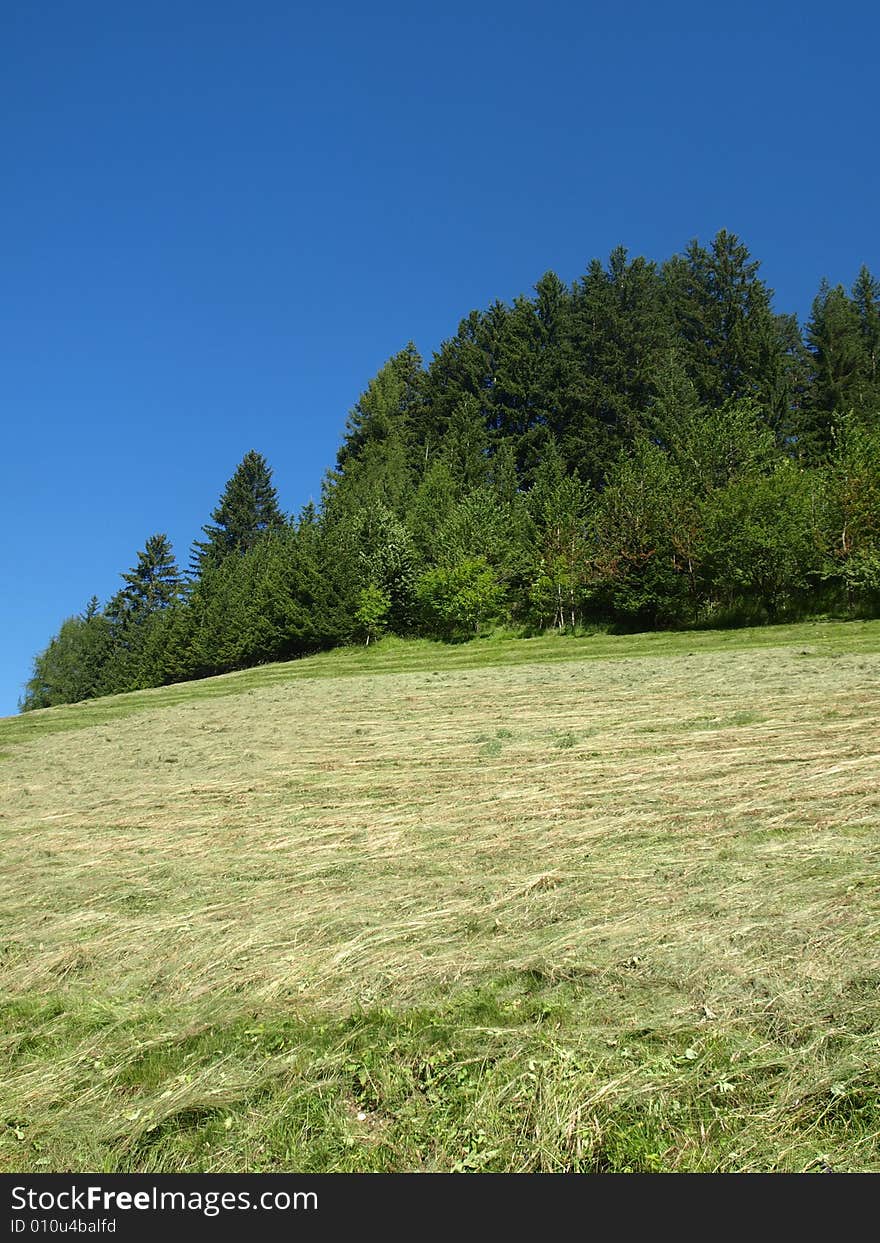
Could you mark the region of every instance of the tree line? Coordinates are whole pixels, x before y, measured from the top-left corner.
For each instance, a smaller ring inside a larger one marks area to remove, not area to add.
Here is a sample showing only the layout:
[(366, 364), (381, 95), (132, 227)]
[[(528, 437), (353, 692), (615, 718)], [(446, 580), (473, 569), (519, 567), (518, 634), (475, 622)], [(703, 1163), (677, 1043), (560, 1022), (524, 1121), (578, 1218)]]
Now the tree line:
[(880, 611), (880, 284), (864, 266), (850, 290), (822, 282), (803, 330), (793, 315), (776, 313), (757, 263), (737, 236), (722, 230), (707, 248), (695, 242), (661, 265), (617, 249), (569, 286), (549, 272), (528, 296), (470, 313), (426, 366), (411, 342), (380, 369), (348, 416), (336, 462), (323, 479), (320, 504), (284, 515), (265, 458), (251, 450), (233, 473), (183, 572), (164, 533), (151, 535), (118, 592), (102, 606), (95, 598), (39, 652), (21, 705), (24, 710), (215, 674), (351, 642), (369, 643), (388, 633), (460, 640), (498, 626), (523, 634), (600, 625), (631, 629), (769, 621), (812, 614), (875, 615)]

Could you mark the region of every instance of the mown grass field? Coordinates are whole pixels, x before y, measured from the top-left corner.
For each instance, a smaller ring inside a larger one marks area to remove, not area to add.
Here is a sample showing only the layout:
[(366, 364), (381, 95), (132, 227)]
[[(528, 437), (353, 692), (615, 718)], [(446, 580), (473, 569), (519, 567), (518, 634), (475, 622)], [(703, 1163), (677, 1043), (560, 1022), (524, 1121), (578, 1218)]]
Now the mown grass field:
[(0, 721), (0, 1170), (550, 1170), (880, 1170), (880, 623), (827, 623), (736, 632), (475, 643), (456, 648), (398, 642)]

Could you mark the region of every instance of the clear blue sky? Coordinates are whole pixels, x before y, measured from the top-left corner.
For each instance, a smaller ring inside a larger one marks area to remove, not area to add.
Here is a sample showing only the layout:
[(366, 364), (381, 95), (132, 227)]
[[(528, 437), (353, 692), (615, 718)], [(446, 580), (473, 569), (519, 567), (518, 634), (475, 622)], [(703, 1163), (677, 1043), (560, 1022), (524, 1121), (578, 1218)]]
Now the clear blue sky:
[(152, 0), (148, 3), (5, 0), (0, 6), (0, 408), (2, 412), (0, 712), (13, 713), (34, 652), (94, 593), (106, 600), (152, 531), (167, 531), (182, 562), (231, 472), (251, 446), (268, 456), (285, 510), (296, 510), (312, 496), (335, 452), (347, 411), (385, 358), (413, 339), (427, 358), (470, 309), (526, 291), (550, 267), (568, 282), (618, 243), (658, 259), (725, 226), (745, 239), (777, 294), (777, 307), (805, 316), (821, 275), (850, 284), (863, 261), (878, 272), (878, 50), (880, 7), (875, 3), (540, 3), (298, 3), (263, 0)]

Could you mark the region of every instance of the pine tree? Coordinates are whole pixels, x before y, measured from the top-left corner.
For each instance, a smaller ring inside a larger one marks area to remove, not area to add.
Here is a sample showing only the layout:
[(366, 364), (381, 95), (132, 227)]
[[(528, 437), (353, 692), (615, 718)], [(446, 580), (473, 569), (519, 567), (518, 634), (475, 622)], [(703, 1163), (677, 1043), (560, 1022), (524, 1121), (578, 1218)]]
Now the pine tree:
[(536, 441), (540, 443), (545, 414), (539, 387), (541, 360), (540, 325), (530, 300), (519, 296), (504, 317), (494, 356), (490, 409), (491, 427), (494, 441), (507, 440), (512, 444), (519, 474), (528, 476), (534, 460)]
[(390, 359), (379, 371), (348, 416), (343, 441), (337, 455), (337, 470), (343, 471), (355, 460), (359, 459), (369, 445), (394, 439), (407, 444), (412, 440), (412, 423), (417, 420), (416, 408), (420, 401), (424, 374), (421, 358), (414, 344), (410, 341), (405, 348)]
[(165, 608), (180, 599), (183, 583), (174, 555), (171, 543), (166, 534), (159, 533), (148, 537), (144, 549), (137, 554), (138, 559), (135, 567), (122, 575), (125, 586), (114, 599), (108, 611), (120, 620), (139, 621), (156, 611)]
[(658, 358), (652, 377), (653, 394), (648, 406), (645, 421), (649, 439), (668, 451), (681, 438), (695, 418), (699, 417), (702, 410), (695, 385), (688, 375), (680, 350), (672, 348)]
[(813, 304), (806, 331), (812, 373), (804, 409), (799, 428), (799, 435), (808, 447), (809, 456), (819, 458), (831, 448), (834, 415), (844, 415), (858, 404), (860, 383), (865, 370), (865, 351), (858, 309), (841, 285), (832, 288), (824, 279)]
[(460, 322), (456, 335), (442, 343), (426, 372), (415, 438), (424, 460), (429, 460), (445, 437), (453, 412), (463, 399), (473, 399), (487, 433), (493, 429), (492, 401), (499, 336), (503, 329), (508, 310), (500, 303), (496, 303), (486, 312), (473, 311)]
[(436, 561), (438, 553), (438, 536), (450, 514), (460, 500), (463, 493), (470, 490), (458, 485), (444, 456), (431, 462), (421, 479), (406, 513), (405, 524), (412, 536), (416, 550), (422, 559), (430, 563)]
[(758, 275), (760, 264), (752, 259), (746, 246), (733, 234), (721, 229), (708, 251), (695, 240), (687, 247), (683, 256), (676, 256), (663, 267), (666, 295), (678, 340), (686, 355), (688, 369), (702, 401), (715, 404), (731, 398), (759, 395), (775, 372), (777, 358), (783, 351), (783, 341), (778, 332), (774, 333), (771, 292)]
[(482, 485), (487, 479), (489, 442), (485, 423), (476, 398), (466, 395), (454, 407), (440, 447), (440, 456), (455, 484), (467, 490)]
[(595, 258), (575, 288), (572, 316), (572, 340), (579, 366), (579, 376), (567, 398), (568, 418), (554, 429), (565, 460), (586, 480), (599, 486), (622, 448), (632, 444), (642, 425), (653, 394), (653, 377), (659, 360), (670, 348), (668, 314), (663, 302), (663, 287), (655, 265), (640, 257), (630, 261), (625, 248), (617, 247), (610, 255), (607, 268)]
[(880, 281), (873, 277), (867, 267), (863, 265), (852, 291), (853, 300), (858, 314), (863, 346), (863, 352), (858, 399), (858, 406), (861, 412), (872, 414), (876, 422), (880, 417)]
[(194, 542), (190, 571), (197, 578), (209, 567), (216, 567), (229, 556), (246, 552), (266, 533), (281, 530), (286, 524), (278, 504), (277, 493), (271, 481), (271, 470), (262, 454), (252, 450), (247, 453), (226, 485), (218, 505), (212, 513), (213, 523), (202, 527), (208, 539)]

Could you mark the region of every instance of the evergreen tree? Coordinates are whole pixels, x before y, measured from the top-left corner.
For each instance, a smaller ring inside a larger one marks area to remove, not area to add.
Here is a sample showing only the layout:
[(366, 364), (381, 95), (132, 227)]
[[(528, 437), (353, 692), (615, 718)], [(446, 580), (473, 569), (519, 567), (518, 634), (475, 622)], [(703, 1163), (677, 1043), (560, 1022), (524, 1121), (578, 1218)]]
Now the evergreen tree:
[(853, 300), (858, 315), (862, 341), (862, 357), (857, 398), (857, 407), (861, 413), (868, 415), (874, 422), (880, 421), (880, 281), (874, 278), (866, 266), (862, 266), (852, 291)]
[(834, 416), (846, 414), (858, 404), (865, 367), (864, 343), (858, 310), (841, 285), (832, 287), (824, 279), (813, 305), (806, 331), (812, 374), (799, 431), (809, 456), (817, 460), (831, 449)]
[(269, 661), (290, 659), (326, 645), (329, 637), (325, 629), (327, 585), (297, 530), (286, 528), (271, 532), (239, 556), (230, 557), (207, 569), (193, 593), (192, 605), (198, 621), (192, 639), (193, 655), (200, 673), (216, 673)]
[(499, 336), (503, 330), (508, 310), (500, 303), (496, 303), (486, 312), (472, 311), (459, 325), (457, 334), (442, 344), (427, 370), (424, 383), (423, 398), (416, 434), (416, 441), (424, 457), (429, 459), (445, 436), (453, 412), (463, 399), (472, 398), (488, 434), (494, 430), (493, 393)]
[(667, 301), (678, 343), (685, 353), (688, 369), (702, 402), (713, 404), (745, 396), (761, 397), (774, 381), (779, 382), (777, 373), (785, 352), (785, 331), (774, 323), (770, 291), (758, 275), (760, 264), (751, 258), (747, 248), (735, 235), (721, 229), (708, 250), (695, 241), (664, 266), (663, 273)]
[(720, 406), (700, 411), (683, 424), (670, 441), (670, 459), (682, 476), (689, 493), (699, 500), (745, 474), (755, 475), (769, 471), (779, 456), (773, 434), (762, 417), (759, 405), (752, 399), (727, 401)]
[(592, 261), (575, 290), (571, 318), (572, 330), (571, 347), (578, 361), (577, 373), (570, 372), (565, 418), (553, 427), (565, 460), (586, 480), (599, 486), (622, 448), (631, 445), (644, 426), (644, 417), (652, 399), (654, 378), (659, 359), (668, 353), (671, 342), (661, 280), (655, 265), (640, 257), (630, 261), (623, 246), (612, 251), (606, 269), (598, 259)]
[(159, 609), (165, 608), (181, 598), (183, 581), (177, 566), (172, 547), (167, 535), (159, 533), (149, 537), (143, 550), (137, 553), (138, 560), (135, 568), (121, 575), (126, 586), (115, 597), (109, 611), (120, 620), (139, 621)]
[(435, 562), (438, 557), (438, 537), (456, 506), (468, 489), (457, 484), (446, 457), (442, 455), (431, 462), (421, 480), (406, 514), (406, 526), (411, 534), (418, 554), (425, 562)]
[(245, 456), (227, 483), (219, 503), (211, 515), (213, 522), (202, 527), (207, 539), (195, 542), (191, 562), (191, 571), (197, 578), (208, 567), (217, 567), (228, 556), (247, 552), (265, 533), (281, 530), (285, 524), (271, 480), (271, 470), (262, 454), (251, 450)]
[(499, 321), (501, 325), (493, 358), (493, 370), (491, 379), (490, 422), (493, 440), (510, 442), (513, 450), (519, 476), (528, 478), (546, 423), (546, 416), (539, 384), (541, 372), (541, 339), (540, 324), (531, 301), (520, 296)]
[(324, 480), (322, 506), (324, 513), (334, 520), (358, 509), (379, 503), (401, 517), (410, 502), (416, 479), (424, 468), (423, 452), (416, 443), (416, 429), (424, 376), (420, 357), (411, 342), (406, 348), (388, 361), (370, 383), (349, 415), (342, 444), (337, 455), (336, 469), (328, 472)]
[(479, 486), (486, 482), (489, 462), (489, 442), (485, 421), (476, 398), (466, 394), (452, 410), (445, 433), (440, 442), (440, 457), (448, 470), (450, 479), (454, 486), (468, 490)]
[(393, 440), (408, 446), (414, 437), (424, 377), (421, 357), (411, 341), (404, 349), (390, 359), (379, 371), (348, 416), (342, 444), (337, 455), (337, 471), (344, 471), (351, 462), (361, 457), (368, 445)]
[(653, 371), (651, 384), (653, 393), (648, 405), (645, 420), (646, 431), (649, 439), (662, 448), (669, 450), (685, 436), (694, 420), (699, 417), (703, 410), (699, 400), (696, 388), (688, 373), (679, 350), (672, 348), (659, 355)]

